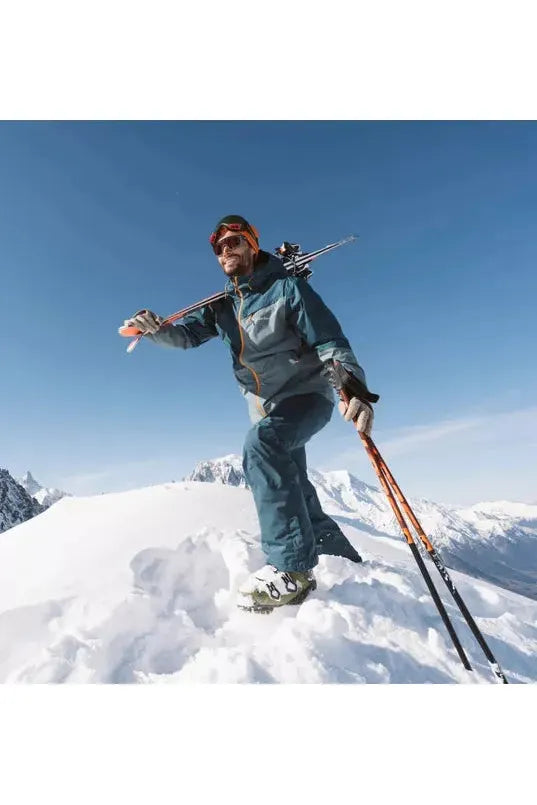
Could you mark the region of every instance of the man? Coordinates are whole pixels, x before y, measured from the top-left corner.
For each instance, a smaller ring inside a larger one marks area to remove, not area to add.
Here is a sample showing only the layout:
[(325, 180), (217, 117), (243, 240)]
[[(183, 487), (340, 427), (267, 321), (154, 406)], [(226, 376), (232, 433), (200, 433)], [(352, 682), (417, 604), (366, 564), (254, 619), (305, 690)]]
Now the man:
[(236, 378), (247, 401), (253, 425), (246, 437), (243, 456), (244, 472), (254, 498), (261, 529), (261, 541), (268, 563), (241, 585), (239, 607), (263, 613), (283, 605), (301, 603), (316, 585), (312, 570), (321, 554), (339, 555), (358, 563), (362, 560), (336, 523), (323, 512), (314, 488), (307, 477), (305, 444), (329, 422), (335, 402), (328, 371), (336, 360), (355, 378), (348, 407), (341, 403), (339, 408), (347, 421), (354, 420), (359, 430), (370, 435), (373, 419), (372, 406), (352, 394), (354, 388), (363, 388), (368, 399), (365, 377), (335, 317), (305, 280), (288, 274), (279, 258), (259, 249), (258, 230), (239, 215), (222, 217), (209, 239), (219, 263), (228, 278), (226, 298), (184, 317), (179, 325), (162, 325), (163, 319), (150, 311), (140, 311), (124, 324), (134, 328), (159, 345), (184, 348), (196, 347), (219, 335), (230, 348)]

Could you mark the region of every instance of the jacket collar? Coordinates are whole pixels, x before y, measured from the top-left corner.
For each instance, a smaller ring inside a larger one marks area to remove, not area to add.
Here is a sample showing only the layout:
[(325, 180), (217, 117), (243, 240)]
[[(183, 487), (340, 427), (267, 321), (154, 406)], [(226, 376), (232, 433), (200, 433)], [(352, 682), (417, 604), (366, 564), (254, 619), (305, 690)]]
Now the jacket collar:
[(272, 283), (274, 279), (287, 276), (288, 274), (280, 259), (266, 252), (260, 251), (258, 256), (253, 274), (245, 277), (239, 277), (236, 281), (230, 279), (226, 282), (225, 289), (226, 293), (233, 293), (237, 289), (242, 292), (246, 291), (257, 292), (261, 291), (266, 286)]

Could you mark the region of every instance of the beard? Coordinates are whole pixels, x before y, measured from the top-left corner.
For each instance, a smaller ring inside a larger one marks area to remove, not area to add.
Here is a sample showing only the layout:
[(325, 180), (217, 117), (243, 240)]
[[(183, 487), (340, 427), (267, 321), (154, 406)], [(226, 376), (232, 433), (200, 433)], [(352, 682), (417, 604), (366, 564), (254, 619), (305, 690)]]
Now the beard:
[(230, 255), (225, 261), (222, 267), (225, 273), (229, 277), (244, 276), (252, 273), (254, 260), (251, 252), (243, 255), (239, 254)]

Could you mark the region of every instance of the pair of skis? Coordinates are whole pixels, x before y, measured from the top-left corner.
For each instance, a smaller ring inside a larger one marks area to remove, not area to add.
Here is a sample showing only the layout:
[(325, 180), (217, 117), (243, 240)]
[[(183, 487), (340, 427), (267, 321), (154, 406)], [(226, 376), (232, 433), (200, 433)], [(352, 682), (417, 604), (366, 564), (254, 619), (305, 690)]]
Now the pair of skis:
[[(299, 245), (286, 242), (280, 247), (275, 249), (275, 253), (282, 261), (284, 267), (290, 275), (301, 277), (307, 280), (313, 274), (308, 265), (320, 256), (357, 239), (357, 235), (351, 235), (345, 238), (314, 251), (306, 253), (302, 252)], [(205, 298), (169, 316), (163, 321), (162, 326), (170, 324), (203, 307), (225, 299), (228, 295), (226, 291), (222, 291)], [(127, 352), (132, 352), (143, 336), (136, 327), (124, 327), (119, 330), (121, 336), (134, 338), (127, 347)]]

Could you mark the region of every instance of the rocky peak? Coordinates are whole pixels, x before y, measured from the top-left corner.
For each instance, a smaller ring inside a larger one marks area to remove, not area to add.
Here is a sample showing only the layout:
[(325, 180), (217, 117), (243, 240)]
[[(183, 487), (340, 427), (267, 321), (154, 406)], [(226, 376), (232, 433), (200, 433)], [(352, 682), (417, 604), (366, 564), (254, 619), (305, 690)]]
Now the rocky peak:
[(18, 483), (32, 496), (41, 490), (41, 486), (35, 479), (29, 470), (22, 476), (22, 478), (18, 479)]
[(29, 470), (17, 482), (39, 503), (46, 509), (66, 495), (68, 494), (56, 488), (48, 488), (44, 487), (36, 481)]
[(197, 464), (195, 468), (191, 474), (183, 479), (187, 481), (193, 481), (215, 483), (219, 483), (233, 486), (246, 488), (248, 487), (242, 466), (242, 459), (237, 455), (231, 454), (223, 457), (204, 461)]
[(7, 470), (0, 468), (0, 533), (31, 518), (44, 511), (44, 507), (28, 493), (24, 487), (15, 480)]

